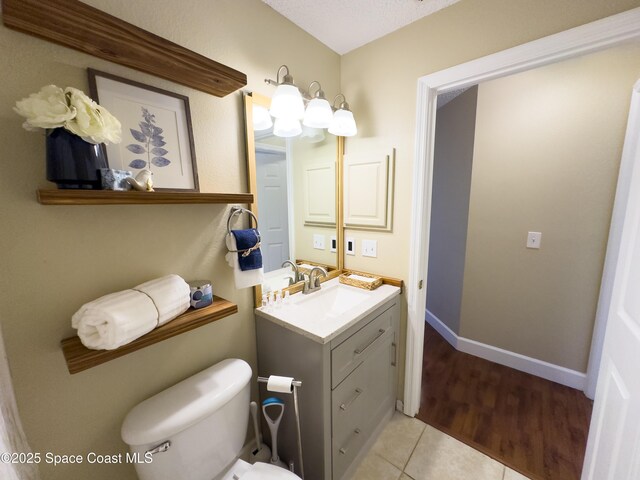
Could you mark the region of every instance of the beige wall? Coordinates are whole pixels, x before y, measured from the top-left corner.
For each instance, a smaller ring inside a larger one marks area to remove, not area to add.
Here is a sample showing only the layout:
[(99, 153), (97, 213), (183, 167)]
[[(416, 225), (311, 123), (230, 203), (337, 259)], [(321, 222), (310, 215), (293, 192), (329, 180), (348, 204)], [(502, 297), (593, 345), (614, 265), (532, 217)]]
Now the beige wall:
[[(587, 1), (581, 0), (547, 0), (525, 1), (501, 0), (464, 0), (342, 56), (341, 67), (342, 89), (351, 106), (359, 126), (358, 136), (348, 139), (345, 146), (346, 152), (357, 151), (359, 142), (368, 142), (372, 139), (397, 148), (394, 214), (394, 231), (389, 233), (346, 231), (357, 239), (368, 238), (378, 240), (378, 259), (346, 256), (345, 267), (384, 274), (407, 280), (409, 269), (409, 244), (415, 128), (417, 79), (422, 76), (555, 33), (640, 6), (640, 0)], [(406, 311), (404, 307), (401, 336), (405, 337)], [(620, 115), (627, 115), (621, 109)]]
[(341, 64), (342, 90), (350, 104), (358, 123), (358, 136), (347, 139), (345, 147), (347, 153), (356, 151), (360, 142), (369, 143), (372, 137), (386, 145), (397, 148), (396, 165), (396, 186), (393, 233), (346, 231), (358, 239), (369, 238), (378, 239), (378, 259), (346, 256), (346, 267), (381, 273), (406, 279), (409, 271), (409, 241), (413, 172), (417, 79), (422, 76), (608, 16), (640, 6), (640, 0), (593, 1), (573, 0), (547, 0), (525, 1), (497, 0), (463, 0), (449, 7), (344, 55)]
[[(481, 84), (479, 89), (460, 332), (461, 336), (582, 372), (586, 370), (624, 134), (631, 90), (640, 75), (640, 45), (628, 45)], [(526, 249), (527, 231), (542, 231), (541, 250)]]
[(431, 224), (429, 247), (429, 259), (427, 303), (427, 310), (448, 326), (454, 333), (459, 334), (465, 264), (465, 257), (474, 146), (477, 94), (478, 90), (477, 86), (466, 91), (438, 109), (436, 122)]
[[(36, 188), (53, 186), (45, 180), (44, 135), (23, 131), (20, 118), (11, 111), (14, 102), (47, 84), (70, 85), (87, 90), (87, 66), (190, 96), (201, 191), (246, 192), (242, 99), (239, 92), (220, 99), (1, 27), (0, 110), (0, 136), (3, 172), (0, 176), (0, 250), (1, 254), (0, 305), (4, 335), (22, 420), (32, 446), (36, 451), (83, 455), (90, 451), (112, 454), (127, 449), (120, 439), (120, 425), (127, 411), (143, 399), (226, 357), (242, 357), (255, 367), (255, 342), (252, 289), (234, 290), (231, 271), (224, 261), (223, 239), (228, 207), (212, 205), (58, 207), (38, 205), (35, 198)], [(274, 77), (278, 66), (286, 62), (301, 86), (318, 78), (329, 95), (339, 92), (339, 57), (258, 0), (190, 0), (179, 2), (167, 0), (111, 1), (89, 0), (90, 4), (248, 74), (248, 89), (271, 95), (273, 88), (262, 83), (265, 76)], [(67, 370), (58, 341), (73, 334), (69, 318), (83, 303), (107, 293), (171, 272), (190, 278), (211, 278), (215, 293), (239, 304), (238, 314), (73, 376)], [(78, 466), (40, 466), (45, 479), (135, 479), (133, 468), (127, 465), (95, 466), (85, 464)]]

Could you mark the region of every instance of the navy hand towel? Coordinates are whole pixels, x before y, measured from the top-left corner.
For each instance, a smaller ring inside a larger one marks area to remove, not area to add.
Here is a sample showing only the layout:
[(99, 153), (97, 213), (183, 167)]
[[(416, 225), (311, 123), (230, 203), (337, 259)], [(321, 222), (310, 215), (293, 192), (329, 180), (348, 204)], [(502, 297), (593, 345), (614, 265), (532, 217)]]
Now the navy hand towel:
[[(257, 229), (247, 229), (243, 230), (232, 230), (232, 234), (235, 236), (238, 253), (238, 258), (239, 266), (242, 271), (251, 270), (262, 268), (263, 264), (261, 251), (259, 247), (260, 237), (259, 233)], [(258, 246), (247, 255), (243, 255), (249, 250), (257, 246)]]

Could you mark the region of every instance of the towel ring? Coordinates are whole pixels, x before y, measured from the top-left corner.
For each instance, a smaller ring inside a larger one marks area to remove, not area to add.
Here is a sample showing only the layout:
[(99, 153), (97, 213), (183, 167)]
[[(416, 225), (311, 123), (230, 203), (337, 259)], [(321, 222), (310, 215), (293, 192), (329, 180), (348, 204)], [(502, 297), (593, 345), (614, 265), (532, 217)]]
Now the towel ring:
[(253, 212), (247, 209), (240, 207), (232, 207), (231, 212), (227, 221), (227, 235), (232, 235), (231, 228), (231, 222), (236, 215), (241, 215), (242, 213), (246, 213), (250, 215), (253, 220), (255, 224), (256, 239), (256, 243), (251, 247), (247, 249), (235, 250), (229, 250), (230, 252), (242, 254), (243, 257), (246, 257), (254, 251), (259, 249), (261, 246), (261, 238), (260, 234), (258, 230), (258, 222), (256, 217)]
[(231, 222), (236, 215), (241, 215), (242, 213), (246, 213), (250, 215), (253, 220), (255, 224), (255, 228), (258, 229), (258, 222), (257, 218), (254, 213), (247, 209), (240, 207), (232, 207), (231, 212), (228, 218), (227, 223), (227, 229), (228, 235), (231, 235)]

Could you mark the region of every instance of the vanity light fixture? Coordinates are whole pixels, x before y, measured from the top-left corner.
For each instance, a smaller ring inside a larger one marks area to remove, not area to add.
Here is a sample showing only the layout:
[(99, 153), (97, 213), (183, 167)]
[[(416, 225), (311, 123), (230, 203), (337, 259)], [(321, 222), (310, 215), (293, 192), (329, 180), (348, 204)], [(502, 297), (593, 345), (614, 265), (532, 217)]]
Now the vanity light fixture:
[[(299, 120), (303, 118), (304, 114), (304, 105), (301, 93), (294, 83), (293, 77), (290, 74), (287, 65), (282, 65), (277, 72), (277, 87), (271, 101), (271, 106), (269, 112), (275, 119)], [(283, 69), (286, 71), (282, 79), (280, 79), (280, 74)]]
[(317, 128), (309, 127), (303, 124), (301, 138), (305, 140), (309, 143), (318, 143), (322, 142), (325, 138), (324, 130), (321, 128)]
[(336, 101), (340, 96), (343, 100), (333, 115), (332, 121), (328, 131), (334, 135), (347, 137), (356, 135), (357, 131), (357, 128), (353, 114), (350, 109), (345, 97), (343, 94), (338, 94), (334, 99), (334, 109), (335, 107)]
[(285, 118), (276, 118), (274, 123), (273, 130), (273, 134), (278, 137), (288, 138), (289, 137), (294, 137), (300, 135), (302, 131), (302, 128), (299, 120), (295, 119)]
[(309, 86), (308, 91), (310, 95), (314, 84), (316, 84), (318, 88), (307, 106), (304, 116), (303, 125), (313, 128), (328, 128), (332, 122), (333, 113), (331, 106), (327, 100), (319, 82), (314, 80)]
[[(282, 64), (277, 71), (276, 81), (269, 79), (265, 79), (266, 83), (277, 87), (272, 98), (269, 113), (275, 120), (273, 127), (273, 134), (280, 137), (293, 137), (302, 134), (301, 119), (303, 126), (318, 129), (328, 129), (329, 133), (338, 136), (354, 136), (357, 132), (355, 120), (344, 95), (339, 93), (334, 99), (333, 106), (328, 102), (319, 82), (314, 80), (309, 86), (309, 91), (305, 92), (296, 86), (287, 66)], [(307, 136), (316, 139), (321, 137), (317, 134), (311, 135), (307, 132)], [(343, 99), (337, 108), (336, 103), (339, 98)], [(315, 93), (311, 95), (313, 87), (317, 86)], [(254, 118), (254, 129), (259, 129), (255, 127), (257, 123)], [(305, 111), (304, 102), (308, 103)], [(259, 125), (267, 125), (267, 121)], [(265, 126), (263, 130), (270, 127)]]

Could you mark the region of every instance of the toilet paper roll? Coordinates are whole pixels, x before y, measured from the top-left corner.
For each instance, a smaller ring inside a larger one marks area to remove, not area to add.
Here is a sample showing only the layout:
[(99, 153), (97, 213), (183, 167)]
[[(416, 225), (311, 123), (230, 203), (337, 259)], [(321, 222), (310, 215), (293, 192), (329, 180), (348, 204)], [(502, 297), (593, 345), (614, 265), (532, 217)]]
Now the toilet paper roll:
[(290, 393), (293, 391), (293, 387), (292, 383), (294, 379), (290, 377), (286, 377), (271, 375), (268, 380), (267, 385), (267, 390), (273, 392), (286, 393)]

